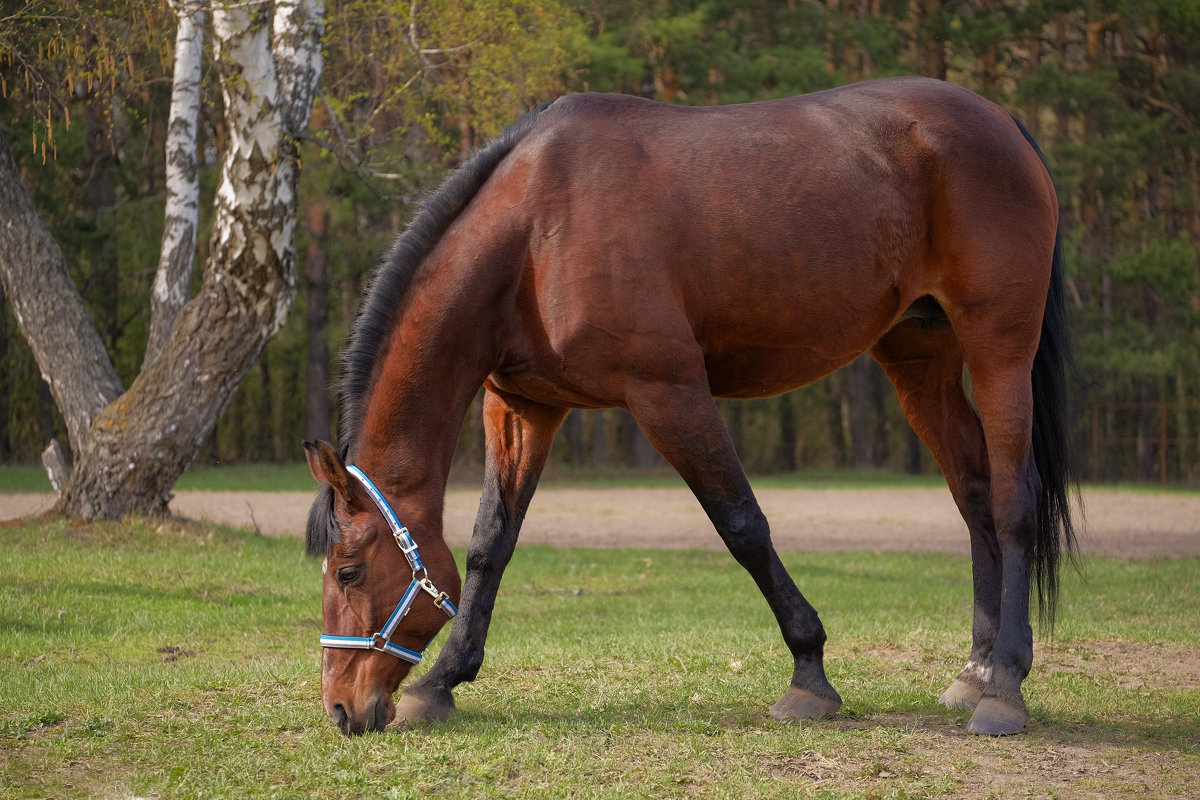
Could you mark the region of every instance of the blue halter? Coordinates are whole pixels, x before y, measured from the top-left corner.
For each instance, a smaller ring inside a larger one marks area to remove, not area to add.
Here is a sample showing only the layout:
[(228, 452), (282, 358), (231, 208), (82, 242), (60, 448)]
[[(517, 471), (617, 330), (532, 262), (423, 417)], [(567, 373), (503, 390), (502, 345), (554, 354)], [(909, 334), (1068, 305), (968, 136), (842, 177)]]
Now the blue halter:
[(391, 642), (390, 638), (409, 611), (418, 594), (423, 591), (434, 598), (434, 604), (452, 619), (459, 611), (446, 593), (438, 590), (431, 581), (420, 558), (417, 545), (406, 527), (401, 525), (393, 510), (375, 484), (357, 466), (349, 465), (346, 469), (359, 480), (384, 517), (397, 543), (410, 565), (413, 575), (409, 586), (380, 631), (371, 636), (347, 636), (324, 634), (319, 638), (321, 646), (327, 648), (368, 649), (384, 652), (415, 665), (422, 661), (422, 653)]

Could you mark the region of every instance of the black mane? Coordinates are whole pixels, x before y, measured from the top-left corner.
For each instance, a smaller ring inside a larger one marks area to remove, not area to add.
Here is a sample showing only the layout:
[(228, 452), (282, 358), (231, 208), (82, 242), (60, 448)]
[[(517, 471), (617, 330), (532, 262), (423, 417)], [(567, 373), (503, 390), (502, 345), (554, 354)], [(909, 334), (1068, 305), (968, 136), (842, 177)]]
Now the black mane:
[(544, 104), (514, 122), (501, 135), (476, 152), (439, 185), (393, 244), (372, 278), (365, 292), (344, 353), (341, 378), (339, 384), (339, 443), (344, 451), (353, 446), (361, 429), (363, 402), (371, 387), (380, 351), (394, 323), (395, 310), (403, 297), (418, 266), (431, 251), (446, 230), (489, 178), (500, 163), (534, 126), (538, 116), (549, 104)]
[(310, 510), (306, 528), (306, 552), (310, 557), (326, 557), (333, 542), (338, 541), (338, 532), (333, 513), (334, 494), (329, 484), (325, 483), (322, 487)]
[[(447, 229), (490, 177), (501, 162), (535, 125), (538, 117), (551, 103), (545, 103), (512, 124), (497, 138), (475, 152), (439, 185), (400, 235), (395, 238), (389, 250), (372, 277), (362, 299), (343, 355), (339, 391), (339, 450), (344, 458), (357, 442), (362, 426), (365, 400), (376, 377), (376, 366), (389, 333), (395, 322), (395, 314), (417, 268), (428, 255)], [(323, 556), (337, 536), (333, 518), (333, 494), (326, 485), (314, 503), (307, 525), (307, 548), (310, 555)]]

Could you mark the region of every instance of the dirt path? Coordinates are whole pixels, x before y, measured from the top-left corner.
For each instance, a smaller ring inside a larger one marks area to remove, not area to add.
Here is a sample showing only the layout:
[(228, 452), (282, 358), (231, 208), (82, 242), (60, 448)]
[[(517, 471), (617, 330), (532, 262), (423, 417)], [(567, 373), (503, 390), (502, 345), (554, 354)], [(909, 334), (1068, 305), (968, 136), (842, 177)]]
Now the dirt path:
[[(970, 548), (963, 524), (946, 489), (763, 489), (757, 495), (770, 521), (778, 548), (786, 550), (905, 550), (967, 554)], [(721, 543), (692, 496), (685, 489), (574, 489), (542, 487), (534, 500), (521, 535), (522, 544), (539, 543), (568, 547), (722, 548)], [(1088, 526), (1082, 543), (1084, 552), (1122, 557), (1181, 556), (1200, 555), (1200, 497), (1091, 490), (1084, 495)], [(252, 528), (273, 536), (302, 536), (312, 493), (180, 492), (170, 505), (175, 515)], [(469, 538), (479, 498), (478, 491), (454, 490), (446, 495), (445, 532), (449, 543), (463, 546)], [(50, 495), (0, 493), (0, 520), (37, 514), (53, 505)]]

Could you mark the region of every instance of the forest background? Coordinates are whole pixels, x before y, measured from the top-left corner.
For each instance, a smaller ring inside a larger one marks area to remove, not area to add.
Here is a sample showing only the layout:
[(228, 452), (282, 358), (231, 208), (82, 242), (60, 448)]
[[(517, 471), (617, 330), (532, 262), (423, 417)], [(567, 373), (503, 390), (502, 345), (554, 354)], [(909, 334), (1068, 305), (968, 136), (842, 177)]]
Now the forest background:
[[(331, 0), (326, 7), (325, 65), (310, 128), (301, 143), (300, 290), (291, 315), (252, 370), (199, 453), (197, 463), (298, 462), (303, 438), (329, 438), (336, 429), (333, 377), (358, 298), (380, 254), (446, 172), (527, 108), (570, 91), (618, 91), (684, 104), (726, 104), (810, 92), (868, 78), (915, 73), (948, 79), (1004, 104), (1024, 120), (1048, 156), (1059, 190), (1078, 374), (1073, 390), (1076, 455), (1084, 479), (1200, 485), (1200, 4), (1193, 0), (785, 0), (535, 0), (519, 3), (491, 0)], [(40, 213), (59, 245), (124, 384), (138, 374), (148, 338), (150, 294), (162, 236), (166, 137), (175, 20), (164, 2), (5, 1), (0, 6), (0, 122)], [(824, 381), (777, 398), (720, 404), (749, 472), (760, 474), (814, 467), (854, 467), (930, 473), (937, 467), (906, 424), (883, 372), (865, 356)], [(63, 421), (5, 302), (0, 349), (0, 463), (34, 463), (48, 439), (63, 435)], [(571, 413), (556, 442), (552, 463), (574, 472), (654, 469), (660, 462), (626, 413), (613, 410)], [(210, 208), (225, 132), (216, 80), (205, 80), (199, 135), (201, 209)], [(472, 412), (462, 433), (456, 466), (469, 472), (483, 461), (480, 415)], [(203, 263), (208, 234), (201, 230), (196, 264)]]

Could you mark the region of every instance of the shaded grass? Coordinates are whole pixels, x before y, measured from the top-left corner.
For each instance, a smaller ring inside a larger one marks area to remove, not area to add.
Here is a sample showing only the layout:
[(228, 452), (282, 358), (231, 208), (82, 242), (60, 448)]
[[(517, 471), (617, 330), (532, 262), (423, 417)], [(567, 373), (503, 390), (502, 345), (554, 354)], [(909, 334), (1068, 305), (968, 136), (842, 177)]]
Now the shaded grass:
[[(174, 487), (177, 491), (313, 491), (315, 484), (305, 462), (282, 464), (243, 464), (193, 467), (184, 473)], [(787, 489), (792, 488), (834, 489), (843, 488), (940, 488), (946, 484), (940, 473), (916, 475), (884, 470), (820, 469), (813, 468), (789, 473), (755, 476), (751, 483), (757, 488)], [(684, 488), (683, 480), (668, 467), (643, 469), (622, 467), (577, 469), (553, 462), (547, 466), (541, 485), (589, 488)], [(50, 486), (44, 470), (39, 467), (22, 465), (0, 465), (0, 492), (50, 492)], [(1172, 486), (1164, 489), (1151, 484), (1089, 484), (1094, 489), (1140, 493), (1196, 495), (1200, 488), (1193, 486)], [(452, 486), (475, 489), (481, 481), (481, 468), (455, 468), (450, 475)]]
[(46, 493), (51, 491), (51, 486), (45, 470), (39, 467), (23, 465), (0, 465), (0, 492), (27, 492)]
[[(180, 491), (313, 491), (315, 484), (305, 462), (284, 464), (243, 464), (189, 468), (173, 487)], [(754, 486), (762, 488), (875, 488), (935, 487), (945, 485), (940, 475), (910, 475), (879, 470), (834, 470), (812, 469), (792, 473), (754, 478)], [(541, 484), (548, 486), (562, 485), (585, 488), (683, 488), (684, 484), (677, 474), (668, 468), (639, 470), (621, 467), (577, 469), (551, 464)], [(0, 465), (0, 492), (50, 492), (50, 484), (43, 469), (35, 466)], [(451, 476), (452, 485), (473, 488), (480, 484), (480, 470), (455, 469)]]
[[(315, 484), (305, 462), (290, 464), (243, 464), (214, 467), (199, 467), (185, 471), (173, 488), (178, 491), (312, 491)], [(0, 465), (0, 492), (51, 492), (51, 487), (45, 471), (38, 466), (16, 465)]]
[(847, 702), (839, 720), (799, 725), (775, 724), (764, 712), (785, 688), (791, 663), (770, 613), (744, 573), (723, 553), (682, 551), (519, 549), (496, 606), (487, 662), (478, 681), (459, 688), (459, 711), (448, 724), (345, 740), (324, 717), (319, 700), (319, 564), (303, 557), (301, 544), (206, 525), (70, 525), (53, 521), (6, 530), (0, 565), (0, 795), (16, 797), (417, 797), (920, 797), (1073, 795), (1059, 783), (1072, 748), (1086, 755), (1067, 776), (1090, 794), (1133, 797), (1129, 772), (1107, 772), (1103, 764), (1133, 764), (1153, 781), (1153, 794), (1185, 793), (1200, 780), (1200, 688), (1193, 679), (1159, 671), (1142, 687), (1129, 687), (1130, 666), (1113, 663), (1113, 642), (1136, 653), (1196, 653), (1200, 560), (1091, 561), (1085, 583), (1068, 574), (1055, 641), (1039, 644), (1038, 664), (1027, 685), (1033, 720), (1028, 735), (1002, 740), (968, 739), (961, 733), (966, 714), (941, 709), (933, 701), (961, 666), (969, 640), (970, 582), (966, 558), (919, 554), (786, 554), (785, 560), (829, 629), (828, 672)]

